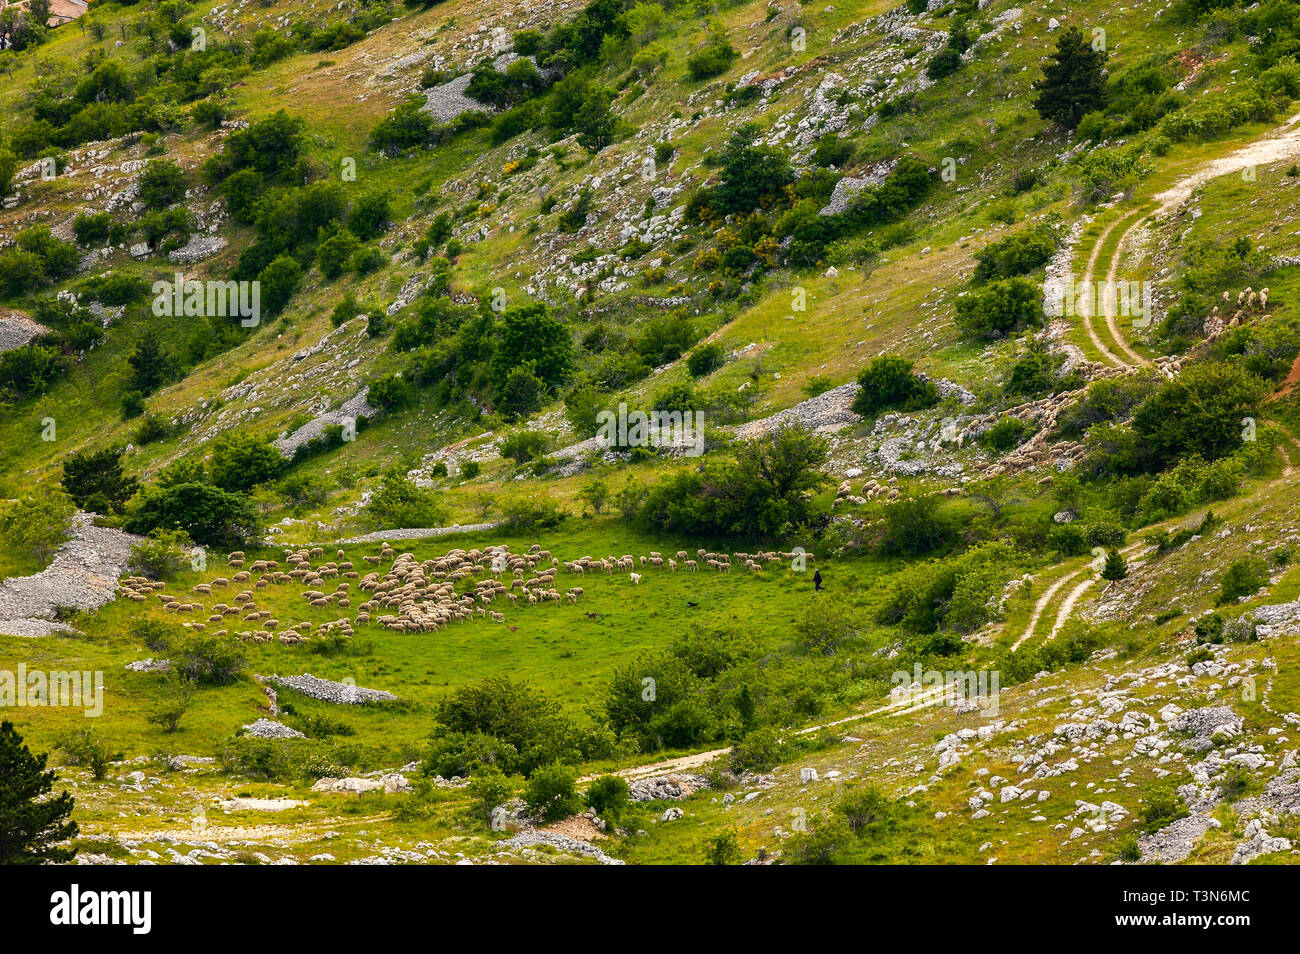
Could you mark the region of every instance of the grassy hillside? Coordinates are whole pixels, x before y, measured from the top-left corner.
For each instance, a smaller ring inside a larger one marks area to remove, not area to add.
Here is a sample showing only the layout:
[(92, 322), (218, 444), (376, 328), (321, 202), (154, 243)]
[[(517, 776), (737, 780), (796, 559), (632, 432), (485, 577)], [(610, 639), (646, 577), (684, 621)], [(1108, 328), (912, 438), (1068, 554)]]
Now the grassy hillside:
[[(1295, 5), (922, 4), (389, 2), (194, 4), (96, 2), (77, 24), (26, 35), (0, 68), (0, 341), (0, 633), (0, 668), (104, 673), (102, 718), (65, 706), (16, 709), (15, 725), (74, 788), (84, 853), (137, 861), (208, 843), (248, 842), (270, 859), (555, 860), (985, 863), (1252, 861), (1256, 815), (1281, 839), (1296, 826), (1265, 786), (1288, 779), (1298, 454), (1295, 207), (1300, 188)], [(610, 774), (688, 779), (681, 801), (537, 805), (547, 777), (598, 793)], [(161, 306), (175, 277), (259, 293), (254, 319)], [(618, 410), (682, 414), (699, 426), (680, 447), (599, 429)], [(922, 672), (996, 676), (994, 715), (968, 699), (898, 692)], [(397, 702), (346, 706), (273, 685), (267, 677), (303, 675), (394, 693)], [(129, 553), (107, 570), (77, 570), (79, 509)], [(360, 795), (312, 790), (318, 780), (397, 772), (401, 790)], [(1184, 815), (1203, 828), (1188, 855), (1169, 848), (1168, 826)], [(465, 597), (482, 615), (404, 632)], [(247, 728), (264, 717), (307, 736), (265, 740)], [(201, 861), (259, 860), (243, 845), (200, 855)], [(254, 613), (213, 609), (246, 586)], [(387, 585), (409, 587), (404, 603), (368, 606)], [(1144, 305), (1137, 313), (1106, 297), (1119, 284)], [(145, 658), (169, 659), (173, 673), (125, 668)], [(1092, 92), (1053, 86), (1054, 63)], [(83, 601), (107, 573), (120, 586)]]

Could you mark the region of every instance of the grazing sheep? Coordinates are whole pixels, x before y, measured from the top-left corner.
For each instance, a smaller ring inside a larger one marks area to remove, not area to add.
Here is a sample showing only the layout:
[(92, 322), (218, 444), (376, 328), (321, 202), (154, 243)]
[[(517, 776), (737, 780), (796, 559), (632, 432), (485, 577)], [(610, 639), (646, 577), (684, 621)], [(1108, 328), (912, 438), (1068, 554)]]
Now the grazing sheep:
[(670, 571), (675, 573), (677, 566), (677, 560), (669, 558), (668, 562)]

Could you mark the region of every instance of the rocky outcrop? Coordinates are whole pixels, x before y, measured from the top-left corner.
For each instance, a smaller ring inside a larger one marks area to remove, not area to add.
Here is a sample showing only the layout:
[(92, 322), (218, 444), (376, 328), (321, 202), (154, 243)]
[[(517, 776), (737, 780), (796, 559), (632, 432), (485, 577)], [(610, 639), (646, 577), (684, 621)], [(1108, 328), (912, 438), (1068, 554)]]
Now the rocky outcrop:
[(59, 548), (51, 564), (42, 573), (0, 581), (0, 633), (23, 636), (40, 636), (59, 631), (72, 632), (71, 627), (55, 621), (61, 610), (94, 610), (112, 601), (116, 597), (118, 580), (126, 573), (132, 547), (140, 538), (117, 529), (94, 526), (92, 514), (78, 513), (73, 518), (69, 539)]
[(35, 338), (50, 333), (50, 329), (20, 313), (0, 310), (0, 353), (19, 348)]
[(397, 697), (391, 693), (318, 678), (308, 673), (296, 676), (284, 677), (276, 675), (266, 677), (266, 681), (278, 686), (292, 689), (312, 698), (337, 704), (352, 705), (396, 701)]

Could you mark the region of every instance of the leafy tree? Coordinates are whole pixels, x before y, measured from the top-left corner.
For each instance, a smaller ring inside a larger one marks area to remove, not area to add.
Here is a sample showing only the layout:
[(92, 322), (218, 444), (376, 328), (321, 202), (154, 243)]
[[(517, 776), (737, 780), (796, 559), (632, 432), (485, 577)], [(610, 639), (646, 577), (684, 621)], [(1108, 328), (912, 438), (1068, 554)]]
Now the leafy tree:
[(267, 438), (241, 429), (232, 429), (224, 432), (212, 442), (208, 467), (209, 479), (216, 486), (229, 492), (245, 492), (257, 485), (275, 479), (285, 468), (285, 458)]
[(122, 448), (108, 448), (97, 452), (86, 451), (75, 453), (64, 460), (61, 484), (64, 490), (80, 508), (95, 512), (119, 512), (138, 489), (138, 481), (122, 473)]
[(385, 474), (380, 488), (372, 494), (365, 511), (370, 520), (377, 526), (384, 529), (441, 526), (447, 518), (448, 512), (433, 489), (419, 487), (402, 472), (395, 470)]
[(1051, 61), (1044, 67), (1043, 76), (1033, 87), (1037, 92), (1035, 107), (1042, 117), (1073, 130), (1087, 113), (1104, 109), (1107, 101), (1105, 77), (1106, 52), (1093, 47), (1077, 27), (1068, 27), (1058, 38), (1056, 51), (1051, 56)]
[(280, 255), (272, 260), (258, 275), (257, 279), (261, 284), (261, 303), (269, 315), (276, 315), (285, 308), (297, 290), (302, 274), (302, 268), (294, 258), (288, 255)]
[(67, 536), (68, 524), (76, 509), (67, 497), (58, 492), (47, 492), (29, 496), (0, 505), (0, 537), (15, 550), (27, 552), (41, 564), (46, 564)]
[(531, 361), (535, 374), (550, 388), (556, 388), (568, 378), (573, 368), (574, 348), (571, 334), (564, 322), (554, 316), (545, 304), (536, 303), (505, 310), (495, 328), (496, 341), (491, 362), (492, 375), (504, 383), (511, 370)]
[(133, 533), (146, 534), (158, 529), (185, 530), (195, 543), (212, 547), (239, 546), (259, 537), (260, 521), (256, 508), (243, 496), (203, 483), (179, 483), (169, 486), (151, 487), (140, 494), (124, 528)]
[(71, 862), (77, 853), (74, 847), (62, 847), (58, 844), (78, 836), (78, 825), (69, 818), (75, 804), (73, 798), (65, 790), (55, 797), (50, 797), (56, 772), (46, 769), (47, 755), (33, 755), (11, 722), (5, 721), (0, 724), (0, 865), (21, 865)]
[(1185, 368), (1178, 377), (1165, 382), (1138, 407), (1133, 416), (1134, 430), (1150, 447), (1158, 462), (1165, 463), (1187, 456), (1198, 455), (1207, 460), (1218, 460), (1241, 447), (1247, 419), (1256, 415), (1259, 405), (1267, 398), (1270, 389), (1264, 381), (1235, 364), (1219, 362), (1200, 362)]

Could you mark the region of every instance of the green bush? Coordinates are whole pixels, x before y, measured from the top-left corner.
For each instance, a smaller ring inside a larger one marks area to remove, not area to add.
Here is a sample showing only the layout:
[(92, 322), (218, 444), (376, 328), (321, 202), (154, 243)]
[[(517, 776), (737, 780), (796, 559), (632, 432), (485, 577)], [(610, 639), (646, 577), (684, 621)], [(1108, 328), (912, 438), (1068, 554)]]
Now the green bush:
[(1236, 602), (1242, 598), (1252, 595), (1269, 583), (1269, 570), (1267, 562), (1263, 557), (1252, 555), (1232, 561), (1223, 577), (1217, 601), (1218, 605)]
[(1007, 279), (993, 281), (957, 297), (955, 308), (955, 322), (962, 331), (978, 338), (993, 339), (1031, 327), (1037, 327), (1043, 323), (1043, 306), (1041, 292), (1036, 284), (1022, 277), (1014, 277)]
[(260, 538), (261, 524), (257, 509), (243, 496), (205, 483), (179, 483), (169, 486), (150, 487), (140, 494), (125, 523), (125, 529), (132, 533), (147, 534), (158, 529), (183, 530), (198, 544), (216, 547), (236, 547)]
[(603, 775), (593, 780), (588, 787), (586, 794), (586, 804), (600, 817), (615, 824), (626, 812), (631, 805), (628, 782), (618, 775)]
[(535, 770), (528, 780), (523, 793), (524, 802), (530, 814), (544, 822), (553, 822), (577, 813), (582, 808), (582, 801), (576, 790), (577, 772), (559, 761)]
[(1011, 416), (1003, 416), (991, 427), (980, 436), (981, 443), (995, 452), (1004, 453), (1019, 445), (1025, 438), (1031, 426), (1019, 418)]
[(500, 442), (500, 452), (502, 456), (513, 460), (518, 464), (526, 463), (542, 456), (549, 450), (550, 442), (546, 434), (541, 431), (524, 429), (510, 433)]
[(1148, 790), (1140, 814), (1143, 832), (1150, 834), (1189, 814), (1184, 800), (1171, 785), (1162, 784)]
[(380, 487), (371, 495), (364, 512), (370, 523), (377, 529), (417, 528), (442, 526), (448, 518), (447, 508), (441, 502), (436, 491), (431, 488), (420, 488), (402, 472), (394, 470), (385, 474)]
[(707, 43), (689, 55), (687, 59), (687, 70), (691, 80), (700, 81), (714, 77), (727, 71), (739, 55), (723, 35), (715, 35)]
[(853, 399), (852, 410), (871, 421), (886, 410), (909, 412), (934, 406), (940, 400), (936, 384), (913, 373), (912, 361), (896, 355), (881, 355), (874, 359), (857, 377), (861, 389)]
[(725, 350), (719, 342), (708, 342), (695, 348), (687, 357), (687, 368), (692, 377), (698, 378), (706, 376), (723, 365), (725, 358)]
[(65, 754), (65, 761), (69, 765), (89, 768), (95, 781), (102, 781), (106, 776), (109, 763), (113, 760), (115, 754), (107, 742), (94, 729), (87, 728), (68, 733), (61, 737), (56, 747)]
[(186, 179), (184, 171), (176, 163), (165, 160), (153, 160), (146, 164), (141, 173), (139, 183), (141, 201), (150, 209), (162, 209), (172, 205), (184, 198), (186, 191)]
[(497, 811), (505, 806), (514, 796), (514, 787), (507, 776), (494, 766), (487, 765), (478, 767), (471, 776), (467, 791), (473, 805), (473, 813), (478, 820), (491, 824)]
[(128, 565), (133, 573), (141, 574), (155, 580), (166, 580), (186, 568), (190, 562), (193, 543), (186, 532), (179, 530), (154, 529), (141, 543), (132, 546)]

